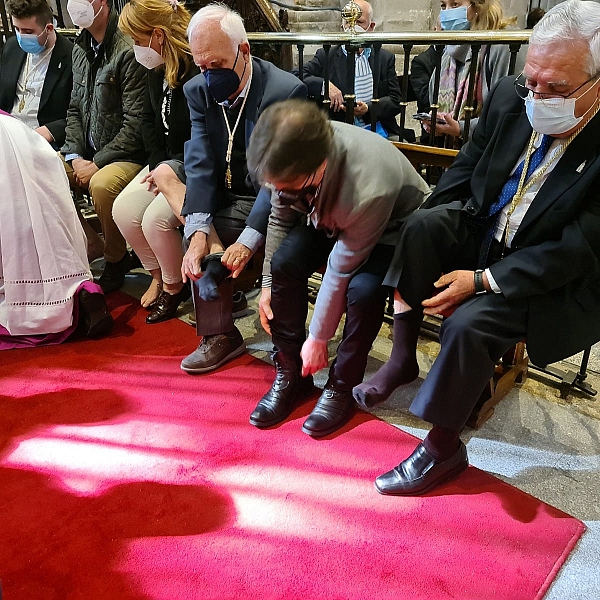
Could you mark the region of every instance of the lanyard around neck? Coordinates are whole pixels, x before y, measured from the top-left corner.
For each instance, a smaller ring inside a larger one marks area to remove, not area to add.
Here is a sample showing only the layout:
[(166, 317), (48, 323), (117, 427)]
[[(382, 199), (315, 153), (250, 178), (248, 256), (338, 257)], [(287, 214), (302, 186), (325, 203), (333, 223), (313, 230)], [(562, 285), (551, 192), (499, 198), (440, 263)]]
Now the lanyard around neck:
[(226, 155), (226, 162), (227, 166), (226, 168), (225, 183), (227, 188), (231, 190), (232, 184), (232, 178), (230, 165), (234, 139), (235, 134), (243, 113), (244, 109), (250, 91), (253, 69), (252, 60), (250, 57), (250, 70), (246, 93), (243, 98), (243, 100), (235, 123), (233, 129), (231, 129), (227, 116), (225, 107), (221, 105), (228, 134), (228, 143)]

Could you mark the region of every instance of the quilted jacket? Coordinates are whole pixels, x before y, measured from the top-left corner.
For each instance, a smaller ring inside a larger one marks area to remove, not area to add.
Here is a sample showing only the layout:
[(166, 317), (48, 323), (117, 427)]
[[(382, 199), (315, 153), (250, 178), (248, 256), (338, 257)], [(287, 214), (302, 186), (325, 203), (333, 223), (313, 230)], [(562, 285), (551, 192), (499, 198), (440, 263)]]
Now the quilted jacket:
[(77, 38), (73, 50), (73, 89), (67, 116), (66, 140), (61, 152), (66, 155), (75, 154), (92, 161), (100, 168), (118, 161), (124, 161), (145, 164), (146, 158), (141, 131), (141, 120), (147, 75), (147, 70), (135, 60), (131, 41), (117, 28), (118, 14), (111, 8), (105, 36), (96, 56), (92, 46), (92, 36), (85, 28)]

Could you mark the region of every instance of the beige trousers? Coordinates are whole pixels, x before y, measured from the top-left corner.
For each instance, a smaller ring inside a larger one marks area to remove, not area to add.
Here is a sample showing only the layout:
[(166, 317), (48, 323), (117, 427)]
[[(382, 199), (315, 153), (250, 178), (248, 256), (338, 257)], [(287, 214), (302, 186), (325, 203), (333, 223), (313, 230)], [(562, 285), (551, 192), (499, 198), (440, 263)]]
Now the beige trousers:
[[(112, 217), (112, 209), (115, 199), (119, 195), (141, 169), (141, 165), (124, 161), (109, 164), (102, 168), (91, 177), (88, 190), (99, 219), (104, 239), (104, 256), (107, 262), (117, 262), (123, 258), (127, 249), (125, 240)], [(73, 182), (73, 171), (68, 163), (64, 163), (70, 181)]]
[(145, 269), (149, 271), (160, 268), (163, 282), (173, 284), (182, 282), (181, 265), (183, 256), (182, 237), (178, 230), (181, 223), (170, 207), (162, 193), (155, 195), (147, 190), (147, 184), (140, 183), (143, 177), (150, 171), (146, 165), (118, 196), (113, 205), (113, 218), (125, 238), (140, 259)]

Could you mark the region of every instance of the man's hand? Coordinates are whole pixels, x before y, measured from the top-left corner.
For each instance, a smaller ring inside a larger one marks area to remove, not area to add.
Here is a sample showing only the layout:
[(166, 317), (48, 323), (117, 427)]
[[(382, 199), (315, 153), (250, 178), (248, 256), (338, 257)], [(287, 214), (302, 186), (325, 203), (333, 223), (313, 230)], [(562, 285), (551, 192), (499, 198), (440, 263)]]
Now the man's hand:
[(315, 340), (309, 337), (304, 343), (301, 350), (302, 366), (302, 371), (301, 373), (303, 377), (314, 374), (323, 368), (327, 367), (328, 363), (328, 355), (327, 342)]
[(54, 142), (54, 138), (52, 134), (49, 129), (45, 126), (40, 126), (33, 131), (35, 131), (44, 138), (47, 142), (51, 143)]
[(150, 171), (147, 175), (143, 177), (140, 183), (142, 184), (145, 183), (147, 184), (147, 191), (152, 192), (156, 197), (160, 192), (154, 180), (153, 175), (153, 171)]
[(191, 237), (189, 247), (183, 258), (181, 269), (184, 284), (189, 279), (196, 281), (201, 277), (201, 262), (204, 257), (208, 255), (207, 235), (200, 231), (196, 231)]
[(334, 112), (338, 112), (345, 109), (343, 96), (341, 90), (338, 88), (330, 81), (329, 84), (329, 97), (331, 102), (330, 106)]
[(433, 284), (437, 288), (446, 288), (431, 298), (423, 301), (422, 304), (425, 307), (424, 314), (429, 315), (438, 315), (448, 316), (461, 304), (466, 300), (473, 296), (475, 292), (474, 279), (474, 271), (458, 270), (442, 276)]
[(271, 288), (262, 288), (261, 295), (259, 301), (259, 315), (262, 327), (271, 336), (270, 320), (274, 319), (273, 318), (273, 313), (271, 309)]
[(356, 117), (360, 117), (364, 115), (368, 112), (369, 108), (367, 104), (366, 103), (361, 101), (357, 101), (354, 110), (354, 114)]
[(236, 242), (226, 249), (221, 261), (232, 273), (231, 277), (236, 279), (254, 253), (247, 247), (240, 243)]
[(77, 158), (72, 160), (72, 166), (76, 182), (81, 186), (87, 189), (91, 178), (99, 169), (95, 163), (81, 158)]

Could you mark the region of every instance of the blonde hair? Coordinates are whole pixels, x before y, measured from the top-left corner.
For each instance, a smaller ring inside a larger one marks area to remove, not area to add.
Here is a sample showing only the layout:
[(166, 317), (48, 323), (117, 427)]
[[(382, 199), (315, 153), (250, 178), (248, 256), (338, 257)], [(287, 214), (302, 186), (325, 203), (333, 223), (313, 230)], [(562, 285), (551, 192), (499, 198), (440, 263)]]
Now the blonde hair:
[(185, 68), (184, 73), (188, 71), (192, 63), (191, 54), (187, 40), (186, 33), (191, 15), (184, 5), (176, 0), (130, 0), (124, 7), (119, 18), (119, 28), (127, 35), (134, 37), (141, 35), (151, 35), (155, 29), (160, 29), (164, 35), (164, 42), (162, 48), (162, 56), (164, 60), (165, 79), (171, 88), (177, 87), (180, 83), (180, 63), (184, 62)]
[(498, 0), (472, 0), (473, 8), (475, 11), (476, 15), (471, 24), (470, 30), (501, 30), (506, 28), (507, 26), (516, 24), (517, 17), (504, 18), (502, 6)]

